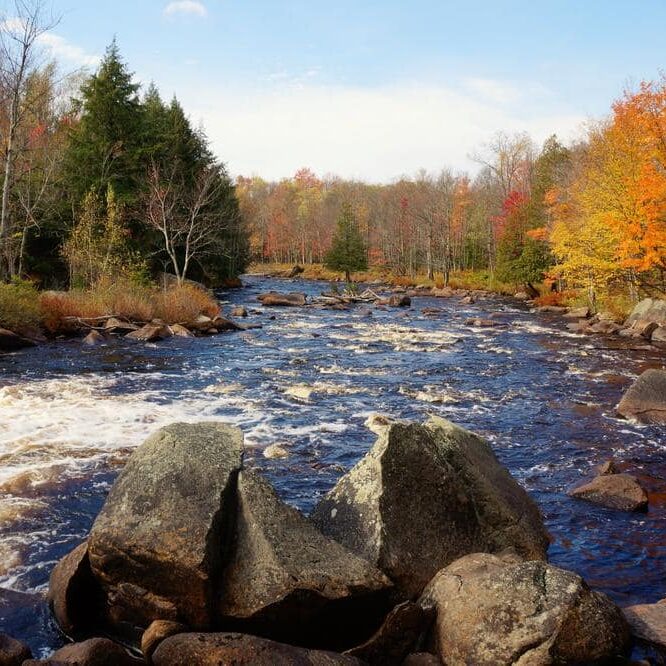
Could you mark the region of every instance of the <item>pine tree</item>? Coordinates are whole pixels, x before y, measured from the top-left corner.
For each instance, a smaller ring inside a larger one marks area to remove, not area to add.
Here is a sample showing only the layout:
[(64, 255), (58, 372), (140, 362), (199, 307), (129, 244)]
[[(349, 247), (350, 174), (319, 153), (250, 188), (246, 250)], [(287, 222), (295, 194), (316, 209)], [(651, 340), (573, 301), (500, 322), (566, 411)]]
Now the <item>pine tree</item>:
[(344, 204), (338, 217), (336, 224), (337, 225), (331, 248), (325, 258), (325, 264), (330, 270), (344, 271), (346, 281), (351, 283), (351, 273), (355, 271), (366, 270), (368, 266), (367, 255), (367, 249), (359, 229), (352, 209), (349, 204)]
[(65, 179), (73, 205), (78, 206), (90, 190), (103, 197), (110, 184), (120, 201), (133, 203), (137, 197), (144, 169), (142, 158), (142, 137), (143, 115), (138, 93), (139, 85), (133, 82), (131, 74), (121, 59), (115, 39), (108, 48), (97, 72), (87, 80), (81, 88), (80, 119), (73, 125), (67, 154)]

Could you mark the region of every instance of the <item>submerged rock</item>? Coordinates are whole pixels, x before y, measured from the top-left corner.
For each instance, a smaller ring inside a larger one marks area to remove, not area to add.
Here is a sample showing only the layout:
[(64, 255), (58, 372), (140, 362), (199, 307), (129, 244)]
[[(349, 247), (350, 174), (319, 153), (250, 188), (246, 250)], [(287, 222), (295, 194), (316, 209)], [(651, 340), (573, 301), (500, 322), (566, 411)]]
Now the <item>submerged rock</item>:
[(624, 609), (624, 614), (631, 628), (633, 635), (642, 640), (655, 645), (662, 649), (666, 650), (666, 599), (654, 604), (646, 604), (630, 606)]
[(642, 373), (630, 388), (625, 393), (617, 408), (617, 413), (626, 418), (633, 418), (642, 423), (666, 424), (666, 370), (649, 369)]
[(598, 476), (588, 483), (572, 490), (569, 494), (573, 497), (589, 501), (610, 508), (628, 511), (646, 511), (648, 507), (648, 497), (646, 492), (632, 475), (609, 472)]
[(162, 642), (153, 655), (153, 663), (157, 666), (184, 666), (185, 664), (193, 666), (248, 665), (257, 666), (361, 666), (362, 662), (353, 657), (329, 652), (299, 648), (258, 637), (236, 633), (213, 633), (205, 634), (187, 633), (171, 637)]
[(270, 484), (255, 472), (244, 470), (238, 476), (236, 530), (229, 560), (222, 577), (218, 610), (221, 626), (301, 645), (335, 648), (354, 645), (368, 636), (381, 621), (382, 614), (387, 610), (390, 581), (372, 565), (320, 533), (305, 516), (279, 499)]
[(265, 294), (260, 295), (256, 298), (265, 306), (304, 306), (306, 303), (306, 295), (303, 293), (294, 292), (282, 294), (277, 292), (272, 291)]
[(437, 615), (433, 637), (442, 661), (450, 665), (500, 666), (517, 664), (533, 666), (549, 666), (553, 664), (593, 664), (621, 656), (627, 651), (630, 639), (628, 626), (620, 610), (603, 594), (592, 591), (578, 575), (538, 561), (522, 562), (485, 553), (477, 553), (462, 558), (438, 573), (425, 590), (419, 603), (426, 608), (435, 607)]
[(243, 306), (235, 306), (231, 311), (231, 316), (236, 317), (247, 317), (248, 313), (247, 309)]
[(215, 579), (220, 569), (229, 534), (228, 518), (233, 514), (235, 484), (243, 453), (243, 436), (238, 428), (220, 423), (178, 424), (163, 427), (135, 451), (114, 484), (104, 506), (93, 526), (89, 543), (89, 553), (92, 570), (108, 595), (108, 614), (112, 622), (129, 622), (146, 628), (155, 619), (182, 621), (196, 629), (210, 626)]
[(439, 418), (433, 418), (424, 425), (395, 423), (384, 430), (371, 450), (319, 503), (313, 513), (313, 519), (322, 531), (377, 566), (393, 580), (405, 598), (416, 597), (437, 571), (461, 556), (471, 552), (484, 551), (498, 552), (511, 547), (526, 558), (545, 558), (548, 539), (538, 508), (495, 457), (488, 443), (476, 435)]

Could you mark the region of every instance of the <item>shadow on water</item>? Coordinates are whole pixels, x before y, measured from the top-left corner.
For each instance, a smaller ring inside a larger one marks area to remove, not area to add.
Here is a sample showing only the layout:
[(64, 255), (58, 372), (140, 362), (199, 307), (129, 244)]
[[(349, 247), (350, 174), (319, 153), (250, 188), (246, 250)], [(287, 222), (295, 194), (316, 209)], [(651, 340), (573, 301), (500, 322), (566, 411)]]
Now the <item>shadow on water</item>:
[[(371, 446), (375, 437), (363, 425), (369, 414), (380, 411), (404, 419), (423, 419), (430, 413), (439, 414), (488, 437), (499, 459), (538, 501), (552, 535), (551, 562), (582, 574), (592, 586), (609, 594), (620, 606), (666, 598), (666, 466), (664, 429), (635, 425), (615, 418), (614, 408), (626, 387), (644, 368), (664, 366), (664, 355), (622, 341), (571, 335), (557, 316), (535, 315), (514, 303), (492, 297), (464, 307), (455, 300), (415, 298), (411, 310), (378, 310), (360, 306), (346, 312), (313, 308), (264, 309), (255, 299), (259, 291), (293, 289), (316, 295), (326, 286), (320, 283), (247, 278), (247, 289), (222, 295), (233, 304), (244, 304), (251, 311), (248, 321), (262, 323), (263, 329), (194, 340), (174, 338), (153, 346), (119, 340), (98, 348), (85, 349), (76, 341), (48, 344), (28, 352), (0, 357), (0, 586), (24, 593), (44, 592), (52, 565), (86, 535), (117, 472), (133, 448), (160, 425), (179, 420), (225, 419), (245, 430), (248, 463), (264, 471), (284, 499), (306, 512)], [(566, 491), (592, 474), (594, 466), (613, 456), (644, 481), (652, 501), (648, 514), (628, 514), (569, 499)], [(0, 628), (30, 640), (34, 649), (47, 650), (61, 641), (45, 612), (35, 611), (25, 624), (32, 597), (0, 598)], [(464, 326), (465, 318), (496, 312), (503, 325), (483, 330)], [(286, 457), (266, 457), (263, 452), (274, 443), (287, 453)], [(309, 388), (310, 398), (297, 397), (294, 387)], [(422, 308), (438, 308), (436, 313), (422, 314)]]

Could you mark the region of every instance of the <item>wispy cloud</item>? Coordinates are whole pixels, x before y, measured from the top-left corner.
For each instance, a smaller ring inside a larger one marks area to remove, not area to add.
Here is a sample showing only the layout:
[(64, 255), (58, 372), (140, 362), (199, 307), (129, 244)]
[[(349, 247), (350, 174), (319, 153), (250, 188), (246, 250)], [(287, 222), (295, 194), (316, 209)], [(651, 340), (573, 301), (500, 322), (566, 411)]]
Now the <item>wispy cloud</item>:
[(97, 66), (101, 56), (88, 53), (81, 47), (73, 44), (61, 36), (51, 32), (48, 32), (41, 35), (38, 39), (39, 43), (49, 52), (52, 57), (62, 62), (80, 67), (89, 67), (93, 68)]
[(177, 15), (190, 15), (200, 17), (206, 17), (208, 13), (206, 6), (198, 0), (174, 0), (166, 5), (162, 13), (169, 18)]
[[(100, 59), (99, 55), (86, 52), (83, 48), (70, 42), (65, 38), (53, 32), (49, 31), (41, 34), (37, 37), (37, 44), (42, 47), (49, 56), (67, 65), (72, 65), (78, 67), (96, 67)], [(25, 22), (16, 17), (12, 17), (0, 22), (0, 28), (9, 32), (20, 35), (25, 29)]]

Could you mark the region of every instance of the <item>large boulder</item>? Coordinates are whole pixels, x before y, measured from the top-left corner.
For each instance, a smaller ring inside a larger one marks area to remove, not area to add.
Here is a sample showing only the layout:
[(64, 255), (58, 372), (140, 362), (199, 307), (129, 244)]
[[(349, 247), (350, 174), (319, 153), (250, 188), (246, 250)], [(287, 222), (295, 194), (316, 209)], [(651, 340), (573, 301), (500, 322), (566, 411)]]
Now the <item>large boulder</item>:
[(145, 660), (150, 663), (154, 652), (162, 641), (171, 636), (187, 632), (188, 628), (184, 625), (180, 623), (166, 620), (155, 620), (142, 635), (140, 648)]
[(573, 497), (589, 501), (610, 508), (628, 511), (646, 511), (648, 507), (648, 495), (633, 475), (615, 473), (599, 475), (589, 482), (572, 490), (569, 494)]
[(306, 304), (306, 295), (298, 292), (282, 293), (272, 291), (265, 294), (260, 295), (256, 298), (265, 306), (302, 306)]
[(652, 332), (651, 339), (652, 344), (657, 347), (662, 349), (666, 349), (666, 325), (662, 326), (659, 326)]
[(440, 418), (433, 418), (424, 425), (393, 423), (384, 429), (372, 449), (319, 503), (313, 513), (313, 519), (322, 531), (380, 568), (395, 582), (403, 597), (416, 597), (438, 570), (465, 554), (481, 551), (499, 552), (510, 547), (529, 560), (545, 558), (548, 539), (538, 508), (527, 494), (498, 462), (487, 442), (476, 435)]
[(643, 604), (631, 606), (624, 609), (624, 614), (631, 628), (633, 635), (641, 640), (654, 644), (663, 650), (666, 650), (666, 599), (654, 604)]
[(243, 454), (243, 438), (239, 428), (219, 423), (177, 424), (160, 429), (135, 451), (114, 484), (103, 508), (92, 528), (89, 543), (89, 555), (92, 572), (106, 591), (109, 618), (113, 623), (128, 622), (145, 628), (155, 619), (181, 621), (194, 628), (207, 628), (211, 622), (215, 581), (222, 564), (230, 529), (227, 521), (233, 514), (235, 485)]
[(656, 323), (660, 325), (666, 326), (666, 300), (655, 299), (651, 298), (646, 298), (638, 303), (634, 308), (625, 322), (625, 326), (628, 327), (641, 320)]
[(361, 666), (362, 662), (350, 656), (316, 650), (310, 650), (279, 643), (263, 638), (235, 633), (188, 633), (177, 635), (164, 640), (153, 654), (153, 665), (158, 666), (217, 666), (223, 665), (282, 666)]
[(621, 612), (605, 595), (590, 590), (580, 576), (539, 561), (521, 562), (512, 557), (502, 558), (486, 553), (465, 556), (440, 572), (426, 588), (420, 601), (425, 608), (434, 607), (437, 613), (433, 638), (442, 661), (451, 666), (469, 664), (477, 666), (576, 664), (594, 664), (625, 654), (630, 641), (629, 630)]
[(270, 484), (255, 472), (244, 470), (239, 473), (237, 495), (238, 503), (234, 541), (220, 585), (219, 626), (296, 644), (336, 649), (353, 645), (366, 638), (375, 630), (388, 607), (388, 593), (392, 587), (390, 581), (372, 565), (321, 534), (305, 516), (279, 499)]
[(626, 418), (632, 418), (644, 423), (666, 424), (666, 370), (649, 369), (642, 373), (630, 388), (626, 391), (617, 408), (617, 413)]
[(61, 560), (52, 571), (49, 582), (48, 600), (52, 611), (62, 631), (68, 636), (73, 637), (87, 632), (97, 613), (97, 608), (101, 602), (99, 587), (92, 574), (88, 554), (88, 543), (84, 542), (78, 546)]

